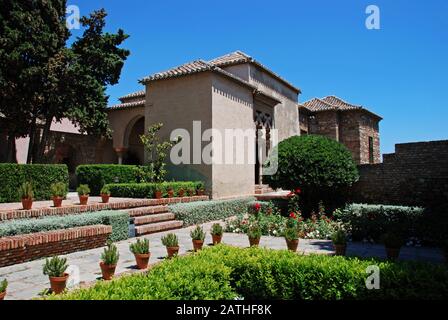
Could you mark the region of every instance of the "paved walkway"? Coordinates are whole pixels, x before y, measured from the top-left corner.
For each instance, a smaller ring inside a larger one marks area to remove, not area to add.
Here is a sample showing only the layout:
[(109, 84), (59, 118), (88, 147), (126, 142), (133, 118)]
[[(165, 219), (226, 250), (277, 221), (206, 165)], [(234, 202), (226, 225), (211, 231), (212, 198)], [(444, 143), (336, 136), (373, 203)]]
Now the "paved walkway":
[[(0, 279), (7, 278), (9, 285), (6, 299), (22, 300), (37, 297), (39, 293), (49, 287), (48, 277), (42, 274), (42, 266), (45, 259), (34, 261), (7, 267), (0, 268)], [(99, 266), (99, 260), (103, 248), (89, 250), (66, 255), (69, 265), (78, 267), (80, 283), (88, 283), (101, 278), (101, 272)], [(189, 234), (192, 227), (144, 236), (150, 240), (151, 257), (150, 262), (151, 264), (164, 260), (167, 251), (161, 242), (161, 238), (165, 233), (174, 232), (179, 236), (180, 254), (184, 254), (192, 250), (192, 242)], [(439, 263), (444, 261), (441, 252), (434, 248), (424, 248), (404, 247), (399, 259), (427, 261)], [(136, 271), (134, 257), (129, 250), (129, 244), (137, 240), (133, 238), (116, 243), (120, 253), (120, 260), (117, 267), (117, 274)], [(374, 245), (359, 243), (349, 243), (346, 254), (367, 257), (385, 258), (385, 251), (382, 245)], [(331, 241), (323, 240), (308, 240), (300, 239), (299, 252), (307, 254), (314, 253), (331, 254), (333, 251)], [(247, 235), (226, 233), (223, 238), (224, 243), (241, 247), (248, 247)], [(263, 236), (259, 246), (277, 249), (286, 249), (286, 244), (283, 238)], [(204, 230), (209, 231), (213, 221), (204, 225)], [(211, 236), (207, 232), (205, 244), (211, 243)]]

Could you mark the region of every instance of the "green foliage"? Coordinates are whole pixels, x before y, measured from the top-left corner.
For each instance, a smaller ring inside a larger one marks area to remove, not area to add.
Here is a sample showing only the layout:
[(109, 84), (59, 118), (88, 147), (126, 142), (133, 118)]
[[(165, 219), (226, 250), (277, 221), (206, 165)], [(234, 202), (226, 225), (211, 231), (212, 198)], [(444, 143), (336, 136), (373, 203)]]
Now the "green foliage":
[(287, 227), (284, 232), (284, 237), (285, 235), (286, 240), (290, 241), (294, 240), (298, 240), (299, 238), (299, 234), (298, 230), (296, 226), (290, 226), (292, 227)]
[(250, 214), (258, 214), (258, 212), (263, 212), (267, 214), (269, 214), (274, 213), (278, 211), (274, 204), (272, 202), (268, 201), (258, 201), (254, 200), (249, 202), (247, 208), (247, 212)]
[(5, 292), (8, 286), (8, 281), (5, 279), (3, 279), (0, 283), (0, 293)]
[(202, 182), (164, 182), (162, 183), (133, 183), (111, 184), (106, 185), (110, 188), (112, 196), (116, 197), (139, 198), (154, 198), (154, 194), (157, 189), (161, 189), (163, 197), (167, 197), (167, 192), (169, 188), (173, 189), (175, 195), (177, 196), (180, 189), (190, 188), (194, 188)]
[[(285, 250), (271, 250), (259, 248), (250, 248), (244, 249), (222, 245), (203, 249), (197, 254), (165, 261), (156, 266), (146, 274), (136, 274), (122, 277), (112, 282), (100, 282), (89, 288), (76, 290), (60, 296), (52, 296), (47, 299), (88, 300), (125, 300), (170, 299), (192, 300), (199, 299), (233, 299), (241, 297), (247, 300), (385, 300), (443, 299), (448, 295), (448, 270), (445, 266), (426, 263), (406, 262), (393, 262), (370, 259), (363, 259), (321, 255), (301, 255)], [(367, 266), (375, 265), (379, 267), (381, 276), (381, 290), (367, 290), (365, 283)]]
[(0, 223), (0, 237), (4, 237), (25, 234), (77, 227), (100, 224), (112, 226), (112, 232), (108, 239), (114, 241), (127, 240), (129, 232), (129, 215), (127, 212), (115, 211), (101, 211), (99, 212), (92, 212), (72, 215), (60, 216), (49, 216), (36, 219), (29, 219), (11, 220)]
[(170, 211), (176, 215), (176, 219), (184, 221), (184, 225), (187, 226), (204, 223), (209, 221), (220, 220), (235, 215), (246, 213), (248, 203), (254, 199), (250, 197), (248, 198), (243, 198), (227, 200), (216, 200), (175, 204), (169, 205)]
[(313, 210), (317, 210), (318, 202), (323, 201), (325, 206), (329, 208), (334, 209), (345, 202), (346, 189), (359, 179), (358, 173), (356, 165), (352, 158), (350, 151), (343, 145), (336, 141), (323, 136), (309, 135), (291, 137), (280, 142), (276, 147), (278, 154), (278, 160), (274, 159), (275, 153), (268, 159), (268, 163), (277, 161), (278, 169), (275, 174), (265, 176), (264, 181), (270, 185), (273, 189), (281, 188), (285, 190), (294, 190), (299, 187), (302, 191), (300, 196), (302, 209), (304, 214), (308, 214)]
[(135, 183), (140, 182), (138, 175), (139, 166), (129, 165), (101, 164), (94, 165), (81, 165), (76, 168), (76, 175), (79, 184), (86, 184), (90, 186), (91, 190), (91, 194), (95, 196), (100, 194), (100, 192), (104, 185), (112, 183)]
[(130, 244), (130, 251), (134, 254), (147, 254), (150, 252), (149, 249), (150, 244), (148, 239), (146, 238), (142, 238), (144, 239), (136, 239), (138, 240), (134, 243)]
[(382, 235), (381, 239), (385, 246), (389, 248), (399, 248), (403, 246), (404, 242), (404, 240), (402, 236), (392, 233), (387, 233), (383, 235)]
[(22, 199), (33, 199), (34, 196), (32, 183), (30, 182), (24, 182), (19, 188), (18, 190), (19, 196)]
[(89, 195), (90, 191), (90, 189), (88, 185), (82, 184), (81, 185), (80, 184), (76, 190), (78, 194), (78, 195), (82, 196), (85, 195)]
[(177, 235), (173, 233), (166, 234), (168, 235), (163, 236), (161, 240), (163, 245), (167, 247), (177, 247), (179, 246), (178, 239)]
[(334, 244), (337, 245), (345, 245), (347, 242), (347, 236), (346, 232), (342, 229), (338, 229), (338, 230), (334, 232), (331, 238)]
[(261, 237), (262, 233), (260, 226), (259, 227), (258, 223), (252, 223), (248, 228), (247, 233), (248, 237), (252, 239), (257, 239)]
[(220, 223), (215, 223), (212, 225), (211, 232), (212, 235), (221, 236), (223, 235), (223, 228)]
[(119, 253), (117, 248), (113, 243), (113, 242), (109, 240), (107, 244), (107, 246), (104, 250), (101, 256), (101, 259), (105, 265), (116, 265), (119, 259)]
[(109, 195), (111, 194), (110, 187), (108, 185), (104, 185), (106, 186), (103, 186), (100, 192), (100, 194), (105, 195)]
[(423, 220), (423, 208), (413, 207), (378, 205), (356, 204), (351, 204), (342, 209), (334, 212), (334, 218), (342, 222), (349, 227), (353, 240), (371, 239), (379, 242), (382, 234), (389, 232), (399, 233), (404, 237), (415, 236), (416, 230)]
[(202, 242), (205, 238), (205, 233), (203, 229), (200, 225), (197, 225), (190, 233), (192, 240), (202, 240)]
[(0, 202), (15, 202), (20, 201), (20, 197), (17, 191), (24, 182), (32, 182), (34, 189), (34, 200), (48, 200), (52, 198), (51, 185), (54, 183), (59, 182), (63, 182), (68, 186), (68, 169), (66, 165), (40, 165), (36, 164), (28, 165), (4, 163), (0, 163)]
[(63, 182), (57, 182), (53, 184), (52, 184), (50, 188), (51, 190), (52, 196), (56, 197), (60, 197), (65, 198), (67, 194), (67, 185)]
[(47, 258), (43, 267), (43, 273), (44, 275), (48, 275), (50, 277), (62, 277), (68, 266), (67, 263), (67, 259), (65, 258), (61, 258), (57, 256), (56, 256), (49, 259)]

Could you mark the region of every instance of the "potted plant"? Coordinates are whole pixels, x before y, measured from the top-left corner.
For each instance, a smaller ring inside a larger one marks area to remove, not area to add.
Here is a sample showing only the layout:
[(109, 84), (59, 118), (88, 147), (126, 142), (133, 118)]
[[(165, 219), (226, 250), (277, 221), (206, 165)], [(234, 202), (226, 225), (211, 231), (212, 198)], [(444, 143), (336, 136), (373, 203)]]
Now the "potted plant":
[(220, 244), (222, 239), (223, 233), (223, 227), (218, 223), (216, 223), (212, 225), (211, 232), (213, 245), (215, 245)]
[(150, 257), (149, 244), (149, 240), (145, 238), (143, 239), (137, 239), (137, 242), (130, 245), (130, 251), (134, 254), (136, 261), (138, 269), (146, 269), (148, 266), (149, 261)]
[(89, 186), (85, 184), (81, 184), (76, 190), (78, 194), (80, 202), (80, 205), (85, 205), (87, 204), (90, 191), (90, 190)]
[(250, 246), (258, 246), (261, 238), (261, 233), (262, 235), (261, 229), (258, 224), (252, 224), (248, 229), (247, 233), (249, 240)]
[(340, 229), (339, 229), (333, 233), (331, 238), (335, 249), (335, 255), (341, 256), (345, 256), (346, 252), (347, 240), (347, 236), (344, 230)]
[(190, 232), (190, 235), (192, 239), (194, 250), (195, 251), (202, 249), (205, 237), (205, 234), (202, 227), (198, 225)]
[(400, 251), (401, 248), (404, 243), (404, 241), (402, 237), (396, 234), (392, 233), (387, 233), (382, 236), (382, 239), (385, 246), (387, 257), (390, 260), (395, 260), (398, 258)]
[(30, 210), (32, 207), (34, 193), (33, 192), (32, 184), (29, 182), (25, 182), (20, 186), (19, 191), (19, 195), (21, 199), (23, 208), (25, 210)]
[(168, 198), (173, 198), (174, 196), (174, 189), (172, 187), (168, 187), (167, 192)]
[(101, 188), (100, 194), (103, 203), (108, 203), (110, 198), (111, 193), (110, 188), (109, 186), (105, 185)]
[(0, 282), (0, 300), (4, 300), (4, 299), (6, 295), (6, 291), (8, 284), (7, 280), (5, 279)]
[(177, 235), (173, 233), (166, 234), (168, 235), (163, 236), (161, 240), (163, 245), (166, 246), (168, 257), (169, 258), (173, 257), (173, 256), (178, 254), (179, 248), (178, 239)]
[(155, 199), (161, 199), (162, 197), (162, 188), (158, 185), (156, 185), (155, 188), (154, 195)]
[(197, 189), (197, 195), (199, 196), (203, 196), (205, 194), (205, 190), (204, 185), (205, 184), (202, 183), (198, 184)]
[(298, 230), (296, 226), (290, 226), (285, 229), (284, 235), (287, 245), (288, 250), (295, 252), (296, 252), (298, 247), (299, 241), (299, 234)]
[(188, 188), (187, 193), (189, 197), (190, 195), (190, 197), (195, 195), (195, 190), (192, 188)]
[(177, 193), (178, 195), (178, 197), (184, 197), (185, 191), (183, 188), (179, 188)]
[(113, 241), (108, 241), (107, 246), (104, 250), (101, 256), (101, 259), (100, 266), (102, 274), (102, 278), (105, 280), (111, 280), (115, 273), (117, 263), (119, 259), (119, 253), (117, 247), (111, 242)]
[(43, 274), (49, 276), (50, 284), (52, 292), (56, 294), (60, 294), (65, 290), (67, 281), (69, 275), (65, 272), (68, 266), (66, 258), (62, 258), (55, 256), (50, 259), (46, 259), (45, 263), (43, 267)]
[(51, 185), (52, 198), (54, 206), (55, 207), (61, 207), (63, 199), (66, 197), (67, 193), (67, 187), (65, 183), (61, 182), (58, 182)]

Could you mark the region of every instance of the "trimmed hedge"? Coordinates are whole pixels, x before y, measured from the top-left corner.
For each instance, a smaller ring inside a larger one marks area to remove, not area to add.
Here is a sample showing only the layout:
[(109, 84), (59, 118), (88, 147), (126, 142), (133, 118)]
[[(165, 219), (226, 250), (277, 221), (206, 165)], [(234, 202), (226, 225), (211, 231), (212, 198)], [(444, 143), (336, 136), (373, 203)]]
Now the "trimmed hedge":
[(247, 213), (249, 203), (254, 200), (253, 196), (248, 198), (243, 198), (227, 200), (215, 200), (196, 202), (174, 204), (169, 206), (170, 211), (176, 215), (176, 219), (184, 221), (184, 226), (186, 226), (203, 223), (210, 221), (223, 219), (235, 215)]
[(127, 240), (129, 232), (129, 217), (128, 213), (120, 211), (99, 211), (73, 215), (61, 216), (53, 216), (34, 219), (24, 219), (7, 221), (0, 223), (0, 237), (12, 236), (17, 235), (26, 234), (77, 227), (100, 224), (108, 225), (112, 226), (112, 232), (108, 239), (114, 241)]
[[(411, 262), (400, 262), (396, 263), (371, 259), (346, 258), (339, 256), (316, 255), (304, 256), (284, 250), (272, 250), (257, 248), (244, 249), (219, 245), (211, 248), (206, 248), (198, 253), (165, 261), (155, 266), (146, 274), (136, 274), (119, 278), (109, 282), (98, 282), (91, 288), (79, 289), (64, 295), (47, 297), (51, 299), (82, 300), (114, 300), (177, 299), (193, 300), (200, 299), (233, 299), (241, 297), (247, 300), (257, 299), (264, 300), (278, 299), (287, 300), (340, 300), (395, 299), (445, 299), (448, 295), (448, 270), (445, 266)], [(365, 269), (374, 264), (380, 268), (380, 289), (367, 290), (365, 282), (368, 275)]]
[(2, 163), (0, 166), (0, 203), (7, 202), (16, 202), (20, 201), (18, 191), (19, 187), (25, 182), (29, 181), (33, 184), (34, 198), (36, 200), (46, 200), (51, 199), (51, 184), (58, 182), (63, 182), (68, 186), (69, 179), (68, 174), (68, 169), (66, 165), (52, 164), (18, 164)]
[(139, 167), (134, 165), (99, 164), (97, 165), (81, 165), (76, 168), (76, 173), (78, 184), (88, 184), (91, 190), (91, 195), (99, 195), (102, 188), (105, 184), (116, 183), (135, 183), (139, 182)]
[(423, 216), (424, 209), (416, 207), (395, 206), (385, 205), (351, 204), (342, 209), (342, 210), (335, 210), (334, 217), (350, 227), (354, 240), (359, 240), (371, 238), (376, 241), (380, 240), (381, 235), (388, 232), (399, 233), (406, 237), (416, 236), (419, 222)]
[(169, 187), (173, 188), (175, 196), (177, 196), (179, 189), (183, 188), (185, 192), (185, 196), (187, 196), (187, 190), (191, 188), (195, 190), (204, 186), (203, 182), (196, 181), (194, 182), (174, 182), (152, 183), (133, 183), (111, 184), (107, 184), (111, 192), (111, 196), (115, 197), (134, 198), (154, 198), (154, 194), (156, 187), (161, 189), (163, 197), (167, 197), (167, 191)]

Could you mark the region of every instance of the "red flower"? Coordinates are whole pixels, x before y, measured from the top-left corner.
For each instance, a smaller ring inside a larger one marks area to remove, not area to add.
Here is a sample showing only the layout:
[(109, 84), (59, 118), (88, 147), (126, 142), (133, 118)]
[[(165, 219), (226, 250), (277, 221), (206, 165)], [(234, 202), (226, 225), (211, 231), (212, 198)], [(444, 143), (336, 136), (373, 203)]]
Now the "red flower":
[(295, 194), (292, 192), (288, 192), (290, 193), (286, 196), (290, 198), (294, 196)]
[(301, 194), (301, 192), (302, 192), (300, 188), (296, 188), (295, 191), (296, 194)]
[(291, 212), (290, 214), (290, 218), (291, 218), (295, 219), (296, 217), (295, 213)]
[(261, 204), (259, 203), (255, 203), (254, 206), (254, 208), (257, 212), (260, 211), (261, 207)]

